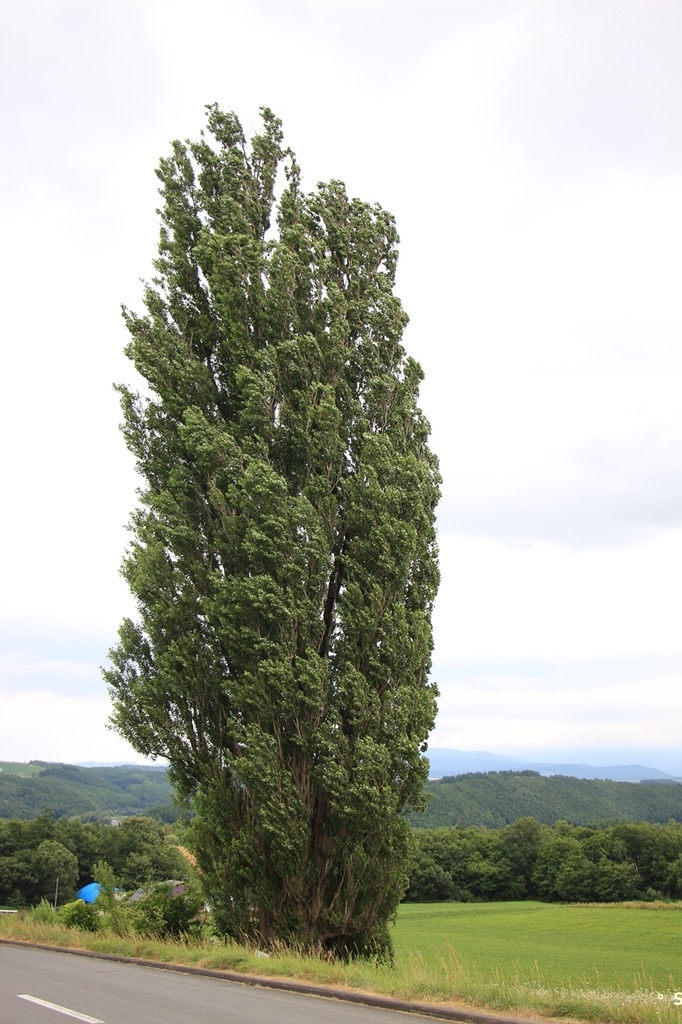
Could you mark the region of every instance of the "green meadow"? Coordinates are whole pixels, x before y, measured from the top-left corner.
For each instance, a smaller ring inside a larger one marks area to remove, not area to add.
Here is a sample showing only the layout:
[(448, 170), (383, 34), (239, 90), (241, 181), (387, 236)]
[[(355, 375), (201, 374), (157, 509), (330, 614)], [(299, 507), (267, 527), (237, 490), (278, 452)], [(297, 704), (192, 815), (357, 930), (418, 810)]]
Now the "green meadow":
[(682, 908), (681, 904), (569, 905), (532, 902), (402, 904), (393, 935), (397, 954), (402, 959), (417, 950), (427, 965), (434, 966), (452, 958), (466, 963), (478, 975), (501, 974), (531, 983), (617, 988), (629, 991), (644, 988), (661, 990), (682, 989)]

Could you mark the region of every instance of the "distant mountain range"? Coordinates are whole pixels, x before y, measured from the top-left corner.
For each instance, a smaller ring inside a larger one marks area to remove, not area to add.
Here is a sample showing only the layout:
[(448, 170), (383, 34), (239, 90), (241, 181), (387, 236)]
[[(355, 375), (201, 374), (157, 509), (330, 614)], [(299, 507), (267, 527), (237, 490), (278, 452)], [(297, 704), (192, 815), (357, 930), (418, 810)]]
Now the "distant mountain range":
[(561, 775), (584, 779), (598, 779), (633, 782), (650, 781), (682, 781), (682, 777), (672, 775), (655, 768), (639, 765), (598, 766), (586, 764), (572, 764), (534, 761), (530, 759), (518, 759), (483, 751), (467, 751), (445, 748), (430, 748), (426, 755), (430, 763), (429, 777), (433, 779), (476, 772), (535, 770), (543, 776)]

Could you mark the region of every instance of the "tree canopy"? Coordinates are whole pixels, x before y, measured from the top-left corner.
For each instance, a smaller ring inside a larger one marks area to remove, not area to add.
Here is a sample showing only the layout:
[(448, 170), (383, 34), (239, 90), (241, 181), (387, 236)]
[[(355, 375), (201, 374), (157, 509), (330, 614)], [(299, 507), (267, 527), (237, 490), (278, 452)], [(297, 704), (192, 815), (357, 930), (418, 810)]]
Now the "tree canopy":
[(393, 217), (379, 206), (349, 198), (341, 181), (332, 181), (304, 194), (296, 159), (284, 146), (280, 121), (264, 107), (261, 132), (248, 145), (237, 117), (211, 106), (207, 131), (197, 143), (176, 143), (160, 164), (161, 236), (155, 276), (145, 290), (145, 315), (124, 311), (131, 339), (126, 351), (146, 383), (143, 396), (121, 387), (125, 437), (144, 482), (122, 571), (137, 602), (137, 619), (124, 621), (106, 673), (114, 704), (113, 724), (142, 754), (167, 757), (175, 785), (195, 800), (195, 850), (219, 927), (224, 933), (264, 943), (291, 939), (348, 953), (387, 949), (386, 927), (408, 882), (411, 840), (404, 809), (419, 806), (428, 766), (423, 754), (435, 714), (436, 687), (429, 681), (432, 607), (438, 584), (435, 513), (440, 488), (437, 461), (427, 446), (429, 427), (417, 403), (422, 371), (401, 346), (407, 318), (394, 291), (398, 239)]
[(553, 826), (541, 825), (534, 817), (524, 817), (501, 829), (451, 827), (421, 830), (417, 833), (418, 847), (406, 900), (417, 902), (452, 900), (467, 902), (527, 899), (574, 902), (615, 902), (633, 900), (679, 899), (682, 895), (682, 823), (674, 821), (663, 824), (625, 822), (608, 825), (575, 826), (559, 820)]
[(47, 811), (30, 821), (0, 818), (0, 905), (14, 907), (36, 904), (45, 897), (52, 903), (56, 893), (59, 904), (72, 899), (76, 890), (94, 880), (97, 862), (106, 863), (122, 887), (132, 889), (148, 883), (187, 878), (189, 864), (170, 839), (170, 831), (145, 816), (130, 816), (119, 827), (64, 818), (56, 819)]

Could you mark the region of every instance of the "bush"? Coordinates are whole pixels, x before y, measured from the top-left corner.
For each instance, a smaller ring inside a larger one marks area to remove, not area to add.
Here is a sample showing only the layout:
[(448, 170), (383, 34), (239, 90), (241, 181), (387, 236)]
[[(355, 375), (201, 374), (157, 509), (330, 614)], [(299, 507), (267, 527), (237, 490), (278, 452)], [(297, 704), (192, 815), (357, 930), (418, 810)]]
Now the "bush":
[(173, 895), (174, 883), (156, 883), (141, 897), (126, 905), (126, 914), (128, 922), (136, 931), (158, 937), (198, 934), (202, 925), (197, 916), (203, 904), (203, 898), (196, 889), (188, 888), (183, 894)]
[(96, 909), (94, 904), (88, 904), (79, 899), (73, 902), (66, 904), (61, 908), (58, 915), (61, 922), (68, 927), (74, 927), (82, 930), (94, 932), (100, 928), (101, 920), (99, 913)]

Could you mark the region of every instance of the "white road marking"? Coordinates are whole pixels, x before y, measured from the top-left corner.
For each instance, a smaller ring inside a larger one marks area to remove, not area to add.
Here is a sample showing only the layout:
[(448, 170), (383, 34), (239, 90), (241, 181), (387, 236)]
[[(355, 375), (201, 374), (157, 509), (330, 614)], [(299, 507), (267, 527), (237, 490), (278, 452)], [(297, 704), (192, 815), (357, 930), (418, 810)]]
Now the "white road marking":
[(21, 994), (17, 997), (26, 1000), (88, 1023), (89, 1024), (106, 1024), (99, 1019), (41, 999), (27, 994)]

